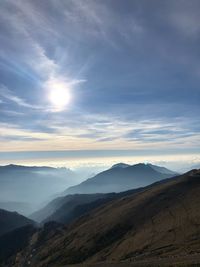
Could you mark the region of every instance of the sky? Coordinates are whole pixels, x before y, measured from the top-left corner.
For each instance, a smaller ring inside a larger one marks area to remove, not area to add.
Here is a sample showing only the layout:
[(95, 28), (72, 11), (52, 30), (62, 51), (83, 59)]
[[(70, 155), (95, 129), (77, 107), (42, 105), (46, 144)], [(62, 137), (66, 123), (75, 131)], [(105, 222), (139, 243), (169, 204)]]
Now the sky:
[(0, 164), (12, 163), (57, 165), (102, 164), (115, 163), (119, 161), (134, 162), (145, 161), (180, 164), (200, 162), (200, 86), (200, 26), (199, 22), (200, 12), (200, 1), (196, 0), (86, 0), (0, 0)]

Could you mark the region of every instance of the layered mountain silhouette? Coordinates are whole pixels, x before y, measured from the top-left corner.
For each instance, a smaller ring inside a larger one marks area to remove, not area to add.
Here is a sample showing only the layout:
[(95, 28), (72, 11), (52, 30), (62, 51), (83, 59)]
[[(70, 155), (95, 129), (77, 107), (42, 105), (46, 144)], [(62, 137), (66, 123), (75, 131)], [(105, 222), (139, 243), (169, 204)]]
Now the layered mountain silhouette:
[(0, 209), (0, 236), (4, 234), (17, 228), (19, 228), (26, 225), (33, 225), (35, 224), (34, 221), (27, 218), (21, 215), (16, 212), (11, 212), (4, 210)]
[[(93, 209), (88, 213), (77, 220), (73, 223), (65, 226), (59, 225), (55, 227), (45, 227), (41, 229), (34, 235), (29, 244), (17, 257), (17, 263), (13, 262), (13, 266), (20, 266), (22, 261), (25, 265), (24, 259), (29, 259), (29, 266), (39, 267), (46, 266), (50, 267), (63, 266), (70, 264), (82, 263), (94, 265), (101, 261), (104, 267), (109, 263), (113, 263), (116, 267), (118, 262), (122, 261), (129, 266), (130, 262), (139, 262), (143, 261), (143, 266), (155, 266), (156, 261), (163, 263), (188, 262), (200, 261), (200, 174), (200, 170), (194, 170), (185, 174), (150, 185), (137, 192), (122, 196), (98, 207)], [(30, 251), (35, 252), (30, 259)]]
[(69, 188), (62, 194), (80, 194), (97, 193), (101, 193), (118, 192), (125, 191), (131, 189), (145, 186), (157, 181), (177, 175), (177, 173), (171, 171), (165, 168), (149, 164), (142, 164), (142, 163), (134, 165), (129, 165), (121, 163), (115, 165), (110, 169), (100, 173), (93, 177), (75, 186)]
[(0, 208), (7, 209), (11, 211), (16, 211), (25, 215), (30, 215), (38, 206), (38, 204), (42, 203), (56, 193), (61, 192), (65, 188), (71, 185), (76, 183), (76, 176), (71, 170), (64, 168), (38, 167), (31, 167), (15, 165), (9, 165), (5, 166), (0, 166)]
[[(46, 205), (45, 207), (31, 215), (30, 218), (39, 222), (45, 222), (53, 220), (59, 222), (63, 223), (67, 223), (80, 214), (84, 214), (83, 210), (84, 211), (88, 210), (94, 206), (97, 206), (110, 200), (121, 196), (121, 194), (108, 193), (104, 193), (84, 194), (84, 191), (83, 194), (68, 195), (64, 197), (60, 197), (55, 199)], [(121, 183), (126, 181), (127, 177), (130, 180), (128, 186), (128, 187), (132, 187), (129, 185), (136, 181), (131, 181), (133, 176), (137, 173), (137, 177), (141, 177), (145, 170), (146, 177), (154, 175), (154, 176), (158, 177), (158, 170), (159, 172), (159, 178), (154, 180), (159, 180), (164, 177), (175, 175), (175, 173), (163, 167), (152, 165), (147, 165), (143, 164), (135, 165), (134, 167), (124, 163), (120, 163), (115, 165), (110, 169), (96, 176), (98, 180), (97, 183), (101, 185), (102, 188), (105, 184), (106, 186), (109, 181), (104, 181), (107, 175), (111, 181), (111, 178), (114, 186), (118, 185), (119, 187), (118, 191), (123, 191), (124, 187)], [(122, 173), (121, 177), (124, 178), (125, 174), (125, 180), (116, 175), (118, 172)], [(122, 170), (129, 167), (128, 172), (124, 172), (124, 175)], [(110, 174), (116, 176), (110, 178)], [(90, 181), (94, 179), (95, 181), (96, 177), (88, 180)], [(114, 191), (112, 187), (109, 190)], [(127, 193), (133, 192), (133, 190)], [(153, 179), (151, 178), (149, 182)], [(80, 186), (82, 186), (83, 182)], [(123, 188), (120, 190), (121, 187)]]

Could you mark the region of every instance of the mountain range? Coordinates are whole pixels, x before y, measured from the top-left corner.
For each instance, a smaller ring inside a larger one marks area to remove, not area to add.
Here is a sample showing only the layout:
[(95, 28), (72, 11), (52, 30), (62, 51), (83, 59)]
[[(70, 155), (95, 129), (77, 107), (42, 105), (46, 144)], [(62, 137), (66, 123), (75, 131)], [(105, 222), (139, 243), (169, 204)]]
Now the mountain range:
[(96, 263), (102, 263), (102, 266), (109, 266), (111, 262), (116, 267), (118, 262), (123, 262), (124, 266), (131, 266), (130, 262), (140, 263), (144, 266), (157, 266), (161, 263), (169, 264), (170, 263), (200, 262), (200, 174), (200, 170), (193, 170), (188, 173), (158, 182), (134, 192), (123, 195), (92, 209), (87, 213), (69, 224), (65, 225), (50, 223), (46, 224), (36, 232), (30, 240), (29, 245), (17, 254), (17, 258), (13, 257), (12, 267), (25, 266), (29, 262), (30, 267), (41, 267), (46, 266), (50, 267), (63, 266), (70, 264), (84, 263), (84, 266), (97, 266)]
[[(0, 208), (10, 211), (16, 211), (21, 214), (28, 216), (57, 196), (65, 196), (71, 194), (89, 194), (119, 192), (147, 185), (155, 181), (165, 179), (163, 178), (174, 176), (176, 173), (165, 168), (149, 164), (148, 165), (142, 164), (133, 165), (133, 166), (123, 163), (117, 163), (109, 169), (96, 175), (80, 184), (73, 187), (69, 187), (70, 185), (75, 184), (79, 181), (77, 174), (68, 169), (64, 168), (40, 167), (33, 167), (14, 165), (0, 166)], [(46, 208), (53, 211), (48, 214), (53, 213), (54, 208), (52, 209)], [(64, 188), (68, 188), (63, 192), (62, 192)], [(53, 202), (52, 205), (58, 202)]]
[[(123, 262), (124, 266), (156, 266), (160, 264), (176, 264), (180, 265), (186, 262), (192, 264), (200, 261), (200, 170), (193, 170), (181, 175), (162, 167), (150, 164), (142, 164), (130, 165), (119, 162), (107, 170), (98, 174), (82, 183), (67, 189), (64, 196), (57, 197), (42, 208), (27, 218), (15, 212), (0, 209), (0, 267), (7, 267), (36, 267), (54, 267), (81, 264), (94, 267), (99, 266), (118, 266), (118, 263)], [(78, 192), (74, 194), (68, 192), (73, 189)], [(88, 190), (95, 193), (84, 193)], [(95, 192), (98, 187), (100, 192)], [(107, 189), (108, 192), (101, 192)], [(41, 224), (36, 224), (35, 220)], [(78, 190), (82, 190), (81, 194)]]

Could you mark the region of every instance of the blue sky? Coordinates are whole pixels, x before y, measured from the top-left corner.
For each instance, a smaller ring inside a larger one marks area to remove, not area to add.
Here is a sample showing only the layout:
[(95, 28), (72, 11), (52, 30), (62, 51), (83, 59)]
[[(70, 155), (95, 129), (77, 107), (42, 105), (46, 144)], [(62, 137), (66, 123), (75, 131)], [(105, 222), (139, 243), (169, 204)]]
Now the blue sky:
[[(11, 161), (26, 158), (30, 159), (53, 158), (65, 158), (133, 157), (136, 161), (139, 156), (151, 158), (155, 157), (176, 159), (181, 156), (187, 159), (200, 161), (200, 104), (200, 64), (199, 60), (200, 52), (200, 2), (196, 0), (187, 1), (183, 0), (129, 0), (125, 1), (113, 0), (66, 0), (31, 0), (1, 0), (0, 5), (0, 161)], [(59, 108), (50, 99), (50, 94), (61, 88), (67, 91), (71, 97), (68, 104)]]

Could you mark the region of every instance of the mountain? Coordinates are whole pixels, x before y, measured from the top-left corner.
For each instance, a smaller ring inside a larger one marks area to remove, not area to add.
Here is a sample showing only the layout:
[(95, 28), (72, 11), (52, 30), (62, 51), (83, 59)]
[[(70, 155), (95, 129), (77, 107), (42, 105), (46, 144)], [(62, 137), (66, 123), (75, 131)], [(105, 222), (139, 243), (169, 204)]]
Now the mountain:
[[(37, 209), (38, 205), (50, 198), (55, 194), (63, 190), (63, 189), (76, 183), (76, 176), (71, 170), (64, 168), (40, 167), (31, 167), (15, 165), (9, 165), (5, 166), (0, 166), (0, 208), (7, 208), (10, 210), (15, 210), (25, 215), (30, 215), (33, 211)], [(19, 203), (23, 203), (27, 206), (21, 207), (23, 206)]]
[(33, 221), (21, 215), (16, 212), (11, 212), (4, 210), (0, 209), (0, 236), (8, 232), (20, 227), (27, 225), (31, 225), (35, 224)]
[[(135, 262), (135, 266), (159, 266), (163, 262), (167, 267), (172, 263), (177, 263), (178, 267), (186, 263), (200, 263), (200, 170), (193, 170), (185, 174), (151, 185), (139, 192), (111, 201), (82, 217), (72, 224), (67, 226), (60, 226), (55, 229), (51, 228), (49, 232), (43, 229), (38, 230), (37, 238), (35, 235), (29, 245), (18, 256), (18, 265), (12, 266), (21, 266), (19, 263), (30, 257), (30, 251), (35, 251), (29, 263), (30, 267), (40, 267), (44, 266), (53, 267), (79, 263), (91, 264), (91, 266), (95, 267), (97, 262), (101, 262), (101, 266), (111, 266), (106, 263), (112, 263), (112, 266), (117, 266), (117, 263), (122, 261), (125, 266), (130, 266), (130, 262)], [(140, 261), (142, 265), (137, 265)]]
[(154, 166), (156, 165), (144, 164), (140, 163), (132, 166), (125, 164), (120, 163), (113, 166), (112, 168), (100, 173), (93, 177), (75, 186), (73, 186), (64, 191), (64, 194), (78, 194), (99, 193), (120, 192), (135, 188), (142, 187), (157, 181), (177, 175), (177, 173), (175, 173), (162, 167)]

